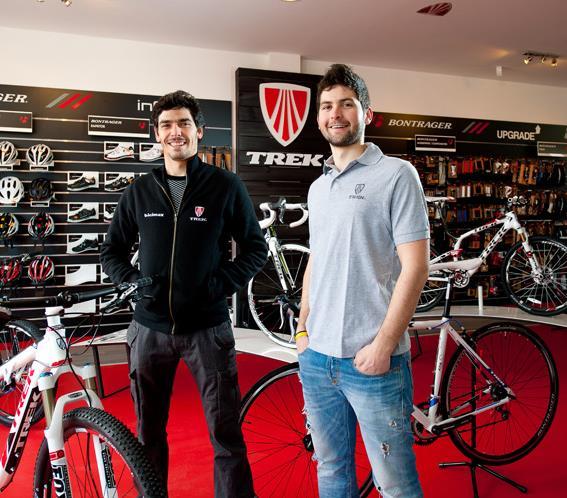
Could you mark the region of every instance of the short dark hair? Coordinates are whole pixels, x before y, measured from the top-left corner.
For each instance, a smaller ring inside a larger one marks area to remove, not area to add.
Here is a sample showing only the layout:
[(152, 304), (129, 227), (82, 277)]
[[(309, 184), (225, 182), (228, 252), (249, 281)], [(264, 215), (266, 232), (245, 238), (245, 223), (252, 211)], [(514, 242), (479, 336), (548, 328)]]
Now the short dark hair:
[(329, 68), (319, 83), (317, 89), (317, 109), (320, 104), (320, 99), (322, 92), (336, 85), (340, 85), (349, 88), (353, 91), (360, 102), (363, 110), (370, 108), (370, 96), (366, 84), (362, 78), (352, 70), (350, 66), (343, 64), (332, 64)]
[(200, 105), (197, 99), (187, 92), (178, 89), (177, 91), (164, 95), (154, 104), (152, 112), (152, 120), (155, 127), (157, 128), (160, 114), (164, 111), (181, 108), (187, 108), (190, 112), (193, 119), (197, 127), (203, 127), (205, 124), (205, 120), (200, 108)]

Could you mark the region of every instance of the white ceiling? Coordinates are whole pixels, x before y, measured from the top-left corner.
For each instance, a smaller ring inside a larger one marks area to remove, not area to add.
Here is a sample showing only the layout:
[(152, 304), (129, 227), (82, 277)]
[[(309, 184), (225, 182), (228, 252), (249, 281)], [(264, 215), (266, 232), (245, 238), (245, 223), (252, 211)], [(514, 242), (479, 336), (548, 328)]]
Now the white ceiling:
[[(294, 3), (286, 3), (281, 0), (76, 0), (67, 8), (58, 0), (45, 0), (44, 4), (33, 0), (4, 0), (0, 14), (0, 26), (179, 45), (256, 53), (280, 52), (298, 54), (307, 59), (496, 79), (496, 65), (503, 66), (503, 80), (567, 87), (567, 0), (452, 0), (453, 10), (444, 17), (420, 15), (415, 12), (435, 0), (300, 0)], [(558, 68), (540, 64), (524, 65), (522, 55), (526, 50), (560, 55)]]

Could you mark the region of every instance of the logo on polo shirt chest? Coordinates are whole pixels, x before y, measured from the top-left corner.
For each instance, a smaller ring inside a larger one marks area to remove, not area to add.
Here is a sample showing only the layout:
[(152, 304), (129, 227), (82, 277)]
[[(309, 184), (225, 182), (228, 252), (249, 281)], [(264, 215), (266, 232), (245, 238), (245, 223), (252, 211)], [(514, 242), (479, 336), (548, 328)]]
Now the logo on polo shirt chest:
[(354, 188), (354, 194), (349, 195), (348, 199), (355, 199), (364, 200), (366, 196), (360, 195), (364, 190), (366, 185), (364, 184), (356, 184)]
[(195, 214), (195, 216), (190, 218), (191, 221), (203, 222), (207, 222), (207, 218), (202, 217), (205, 211), (205, 207), (199, 206), (195, 206), (194, 210)]

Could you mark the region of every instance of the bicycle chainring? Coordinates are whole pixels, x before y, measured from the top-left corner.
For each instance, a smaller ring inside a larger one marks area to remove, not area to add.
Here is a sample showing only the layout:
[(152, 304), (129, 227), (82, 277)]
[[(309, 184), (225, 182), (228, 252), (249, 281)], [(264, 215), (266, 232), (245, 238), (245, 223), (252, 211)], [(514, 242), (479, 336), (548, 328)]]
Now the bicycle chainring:
[[(423, 446), (429, 445), (436, 441), (439, 436), (431, 433), (424, 428), (422, 424), (412, 417), (411, 422), (411, 427), (414, 437), (414, 444), (418, 445)], [(427, 415), (429, 407), (429, 402), (423, 402), (418, 405), (419, 409)]]
[(463, 288), (467, 287), (470, 281), (470, 276), (467, 272), (458, 270), (454, 273), (454, 277), (453, 282), (455, 287), (458, 288)]

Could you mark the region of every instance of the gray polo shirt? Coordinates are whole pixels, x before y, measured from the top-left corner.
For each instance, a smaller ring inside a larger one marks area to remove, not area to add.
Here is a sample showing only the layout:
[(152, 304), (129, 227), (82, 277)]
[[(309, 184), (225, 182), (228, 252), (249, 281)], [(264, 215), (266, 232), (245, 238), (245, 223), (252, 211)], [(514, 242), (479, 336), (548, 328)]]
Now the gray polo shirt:
[[(385, 317), (401, 267), (396, 250), (396, 245), (429, 238), (429, 226), (425, 199), (417, 171), (409, 162), (384, 155), (376, 145), (369, 143), (364, 153), (341, 172), (336, 171), (331, 158), (325, 162), (324, 174), (311, 185), (308, 197), (310, 240), (312, 264), (309, 294), (310, 311), (307, 322), (311, 348), (319, 353), (342, 358), (353, 357), (357, 351), (374, 339)], [(406, 330), (393, 354), (400, 354), (409, 350), (409, 337)]]

